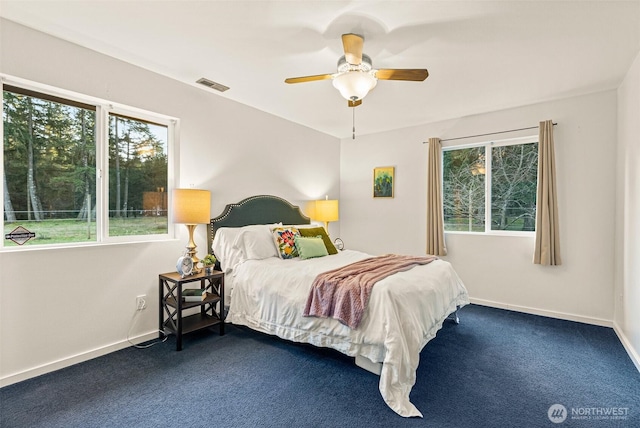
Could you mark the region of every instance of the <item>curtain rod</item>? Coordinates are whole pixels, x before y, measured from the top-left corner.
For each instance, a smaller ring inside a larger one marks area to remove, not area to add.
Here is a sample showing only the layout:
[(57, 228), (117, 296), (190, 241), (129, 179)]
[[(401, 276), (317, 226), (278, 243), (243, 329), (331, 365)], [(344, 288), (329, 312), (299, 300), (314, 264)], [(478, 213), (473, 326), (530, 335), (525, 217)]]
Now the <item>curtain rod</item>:
[[(489, 133), (466, 136), (446, 139), (441, 140), (441, 142), (451, 141), (469, 138), (479, 137), (499, 134), (519, 131), (526, 130), (537, 129), (540, 127), (538, 126), (532, 126), (534, 127), (530, 127), (515, 129), (508, 130)], [(557, 125), (557, 123), (553, 123), (553, 127)], [(422, 143), (424, 144), (429, 142), (427, 141), (426, 141)]]

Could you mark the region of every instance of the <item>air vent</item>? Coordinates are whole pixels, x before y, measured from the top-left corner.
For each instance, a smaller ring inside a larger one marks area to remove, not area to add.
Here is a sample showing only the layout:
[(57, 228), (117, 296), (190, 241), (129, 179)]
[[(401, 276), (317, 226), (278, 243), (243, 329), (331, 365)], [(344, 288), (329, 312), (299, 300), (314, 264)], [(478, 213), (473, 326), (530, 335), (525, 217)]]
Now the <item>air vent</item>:
[(231, 88), (216, 82), (210, 80), (205, 78), (201, 78), (195, 83), (198, 83), (218, 91), (223, 92), (224, 92)]

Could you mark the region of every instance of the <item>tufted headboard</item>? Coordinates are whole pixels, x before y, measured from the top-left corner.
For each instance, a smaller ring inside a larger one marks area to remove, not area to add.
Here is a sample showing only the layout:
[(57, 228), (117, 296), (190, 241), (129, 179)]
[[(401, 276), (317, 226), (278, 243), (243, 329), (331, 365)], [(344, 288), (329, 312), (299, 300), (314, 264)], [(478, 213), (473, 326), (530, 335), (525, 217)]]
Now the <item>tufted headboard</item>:
[(221, 227), (239, 227), (256, 224), (267, 224), (281, 222), (284, 224), (310, 224), (310, 218), (304, 215), (298, 206), (292, 204), (284, 199), (276, 196), (266, 195), (259, 195), (249, 197), (237, 203), (228, 204), (220, 215), (210, 220), (207, 235), (207, 251), (210, 252), (214, 237), (217, 229)]

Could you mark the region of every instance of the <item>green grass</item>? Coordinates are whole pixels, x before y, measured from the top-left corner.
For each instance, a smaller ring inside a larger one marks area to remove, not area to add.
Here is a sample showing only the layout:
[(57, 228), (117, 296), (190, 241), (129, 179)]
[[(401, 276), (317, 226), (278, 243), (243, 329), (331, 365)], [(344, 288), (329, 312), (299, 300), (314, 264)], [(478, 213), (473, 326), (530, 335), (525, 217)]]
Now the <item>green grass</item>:
[[(445, 223), (444, 227), (446, 231), (457, 231), (480, 232), (484, 232), (485, 230), (484, 224), (479, 222), (474, 217), (471, 230), (469, 230), (469, 221), (468, 217), (450, 217), (445, 219)], [(524, 219), (518, 219), (511, 223), (504, 229), (497, 229), (493, 228), (492, 230), (521, 231), (533, 231), (524, 229)]]
[[(96, 222), (89, 223), (85, 220), (63, 220), (25, 221), (19, 221), (11, 223), (5, 221), (4, 228), (4, 236), (20, 226), (33, 233), (37, 235), (21, 246), (26, 246), (82, 242), (96, 242)], [(148, 235), (167, 233), (167, 217), (148, 217), (124, 218), (109, 218), (109, 236), (117, 236)], [(4, 247), (16, 247), (19, 245), (5, 238)]]
[(471, 230), (469, 230), (469, 219), (466, 215), (462, 217), (449, 217), (445, 219), (444, 229), (447, 231), (456, 231), (479, 232), (485, 232), (484, 224), (476, 218), (472, 218)]
[(468, 224), (445, 223), (444, 227), (445, 231), (452, 231), (475, 232), (484, 232), (485, 230), (484, 226), (482, 225), (473, 224), (471, 230), (469, 230), (469, 228)]

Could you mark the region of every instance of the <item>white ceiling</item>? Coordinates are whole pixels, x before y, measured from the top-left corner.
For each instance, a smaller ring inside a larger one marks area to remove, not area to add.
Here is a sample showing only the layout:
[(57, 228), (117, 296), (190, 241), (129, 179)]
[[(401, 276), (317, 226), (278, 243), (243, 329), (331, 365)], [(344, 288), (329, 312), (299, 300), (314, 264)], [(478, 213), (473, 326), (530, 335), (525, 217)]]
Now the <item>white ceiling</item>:
[(202, 76), (232, 88), (226, 92), (217, 94), (340, 138), (351, 137), (352, 111), (329, 80), (289, 85), (284, 83), (284, 78), (335, 72), (338, 58), (343, 54), (340, 34), (352, 32), (365, 36), (364, 52), (372, 57), (374, 68), (427, 68), (431, 76), (424, 82), (381, 81), (356, 110), (356, 134), (362, 135), (603, 90), (617, 88), (640, 49), (640, 0), (624, 1), (208, 1), (45, 0), (0, 0), (0, 16), (210, 91), (194, 82)]

